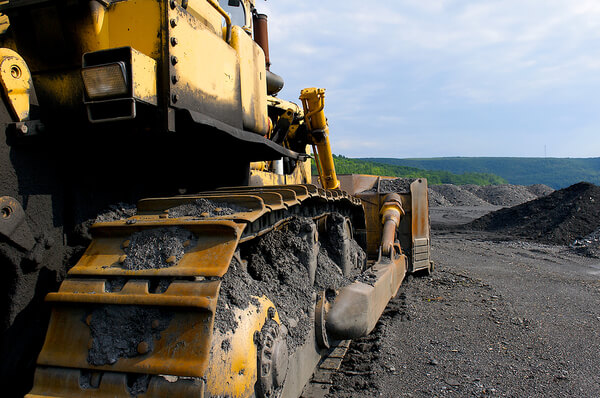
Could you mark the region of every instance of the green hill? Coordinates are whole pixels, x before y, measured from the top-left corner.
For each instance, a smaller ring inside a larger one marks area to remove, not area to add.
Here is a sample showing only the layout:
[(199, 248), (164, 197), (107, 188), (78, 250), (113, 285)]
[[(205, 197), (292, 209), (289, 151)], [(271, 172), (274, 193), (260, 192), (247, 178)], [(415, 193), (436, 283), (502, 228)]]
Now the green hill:
[[(429, 185), (447, 183), (458, 184), (494, 185), (508, 183), (505, 179), (489, 173), (477, 173), (469, 172), (457, 174), (447, 171), (440, 170), (434, 171), (411, 167), (387, 164), (378, 162), (347, 158), (343, 156), (334, 155), (334, 162), (337, 174), (367, 174), (385, 176), (409, 178), (427, 178)], [(317, 174), (313, 161), (313, 175)]]
[(458, 174), (467, 172), (482, 173), (491, 173), (506, 179), (509, 183), (525, 185), (536, 184), (545, 184), (557, 189), (565, 187), (581, 181), (585, 181), (600, 185), (600, 158), (488, 158), (454, 157), (449, 158), (402, 159), (386, 158), (369, 158), (361, 159), (390, 165), (421, 168), (431, 170), (443, 170)]

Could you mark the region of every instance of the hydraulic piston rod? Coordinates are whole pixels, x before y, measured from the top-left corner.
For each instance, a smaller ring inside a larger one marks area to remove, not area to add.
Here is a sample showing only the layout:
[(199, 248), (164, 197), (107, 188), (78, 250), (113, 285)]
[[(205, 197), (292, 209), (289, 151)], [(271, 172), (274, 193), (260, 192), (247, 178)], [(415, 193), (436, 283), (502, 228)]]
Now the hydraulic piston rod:
[(316, 157), (315, 161), (317, 166), (322, 187), (326, 189), (338, 189), (340, 184), (336, 174), (329, 139), (329, 131), (326, 118), (324, 112), (324, 100), (325, 90), (316, 88), (307, 88), (301, 91), (300, 99), (304, 107), (305, 121), (309, 135), (309, 140), (312, 144)]

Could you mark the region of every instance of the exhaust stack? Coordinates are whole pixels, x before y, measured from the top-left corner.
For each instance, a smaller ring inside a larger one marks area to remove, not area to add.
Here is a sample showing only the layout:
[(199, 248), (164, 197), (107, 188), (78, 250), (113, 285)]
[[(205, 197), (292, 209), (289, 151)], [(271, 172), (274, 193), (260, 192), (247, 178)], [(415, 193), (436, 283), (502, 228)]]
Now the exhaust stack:
[(254, 13), (253, 17), (254, 33), (254, 40), (263, 50), (265, 55), (266, 69), (267, 93), (269, 95), (275, 95), (284, 87), (284, 81), (282, 77), (270, 71), (270, 61), (268, 37), (268, 18), (266, 14), (262, 14)]

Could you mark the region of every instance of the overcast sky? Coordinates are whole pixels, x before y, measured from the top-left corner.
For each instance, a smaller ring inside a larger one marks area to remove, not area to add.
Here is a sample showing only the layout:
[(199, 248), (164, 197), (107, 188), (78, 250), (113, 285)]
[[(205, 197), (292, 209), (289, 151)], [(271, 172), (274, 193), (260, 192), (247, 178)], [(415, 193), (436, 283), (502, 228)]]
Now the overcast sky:
[(377, 1), (255, 0), (258, 11), (268, 14), (272, 71), (284, 77), (286, 86), (279, 97), (296, 101), (302, 87), (326, 87), (326, 110), (334, 153), (352, 157), (521, 156), (534, 157), (600, 157), (600, 0), (411, 0)]

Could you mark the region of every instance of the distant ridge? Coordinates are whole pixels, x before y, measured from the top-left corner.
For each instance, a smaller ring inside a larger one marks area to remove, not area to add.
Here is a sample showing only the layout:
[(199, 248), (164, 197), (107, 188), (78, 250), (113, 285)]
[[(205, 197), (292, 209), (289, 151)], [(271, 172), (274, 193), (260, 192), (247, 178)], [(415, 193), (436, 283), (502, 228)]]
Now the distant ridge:
[[(440, 184), (447, 184), (462, 185), (467, 184), (482, 185), (494, 185), (505, 184), (508, 182), (504, 178), (488, 173), (474, 173), (470, 172), (457, 174), (442, 170), (424, 170), (419, 168), (393, 165), (363, 160), (347, 158), (341, 155), (333, 155), (335, 167), (338, 174), (364, 174), (393, 177), (410, 178), (427, 178), (429, 185)], [(317, 170), (313, 161), (312, 168), (312, 174), (317, 176)]]
[(503, 178), (512, 184), (524, 185), (539, 184), (544, 184), (556, 189), (560, 189), (582, 181), (586, 181), (600, 186), (600, 157), (592, 158), (530, 158), (508, 157), (444, 157), (442, 158), (421, 158), (407, 159), (385, 158), (360, 158), (363, 160), (392, 165), (410, 167), (431, 170), (442, 170), (457, 174), (468, 173), (487, 173), (494, 174)]

